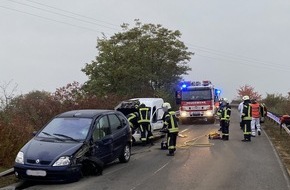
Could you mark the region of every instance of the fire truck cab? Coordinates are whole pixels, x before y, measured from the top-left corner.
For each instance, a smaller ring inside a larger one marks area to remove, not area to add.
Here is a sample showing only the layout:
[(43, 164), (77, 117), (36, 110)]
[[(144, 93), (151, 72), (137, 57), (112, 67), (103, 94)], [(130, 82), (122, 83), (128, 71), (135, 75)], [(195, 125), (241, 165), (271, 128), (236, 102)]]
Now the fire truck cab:
[(179, 109), (179, 121), (181, 124), (190, 122), (190, 121), (198, 119), (202, 119), (210, 123), (215, 123), (215, 116), (220, 95), (220, 90), (215, 88), (213, 84), (208, 80), (204, 81), (184, 81), (180, 83), (179, 88), (176, 92), (176, 104), (180, 106)]

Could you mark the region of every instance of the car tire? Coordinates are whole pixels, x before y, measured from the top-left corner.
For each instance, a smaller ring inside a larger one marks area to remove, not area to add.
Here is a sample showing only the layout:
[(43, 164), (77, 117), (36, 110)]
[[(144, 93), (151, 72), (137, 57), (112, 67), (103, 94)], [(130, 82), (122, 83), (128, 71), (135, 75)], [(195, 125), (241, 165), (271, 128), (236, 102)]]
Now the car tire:
[(100, 160), (94, 157), (90, 157), (86, 159), (82, 164), (82, 173), (85, 173), (87, 175), (97, 175), (102, 174), (103, 169), (104, 167), (104, 163)]
[(119, 156), (119, 160), (121, 163), (125, 163), (129, 162), (131, 155), (131, 147), (129, 143), (127, 143), (123, 149), (121, 155)]

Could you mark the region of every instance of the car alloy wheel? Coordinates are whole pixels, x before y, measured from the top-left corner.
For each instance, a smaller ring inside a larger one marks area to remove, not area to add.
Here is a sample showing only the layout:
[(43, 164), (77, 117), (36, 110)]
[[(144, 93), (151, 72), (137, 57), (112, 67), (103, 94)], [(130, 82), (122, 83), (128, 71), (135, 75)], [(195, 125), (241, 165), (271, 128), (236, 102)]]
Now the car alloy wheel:
[(124, 148), (120, 157), (119, 158), (120, 162), (125, 163), (129, 161), (130, 160), (131, 152), (131, 148), (128, 143)]

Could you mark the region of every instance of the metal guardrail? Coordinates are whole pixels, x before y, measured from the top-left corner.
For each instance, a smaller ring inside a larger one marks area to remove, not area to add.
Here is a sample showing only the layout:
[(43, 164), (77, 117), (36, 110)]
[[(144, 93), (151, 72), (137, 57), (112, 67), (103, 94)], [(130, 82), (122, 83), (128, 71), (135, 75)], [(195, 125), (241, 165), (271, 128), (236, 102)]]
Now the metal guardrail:
[(281, 123), (280, 122), (280, 118), (273, 114), (274, 113), (268, 112), (267, 113), (267, 117), (268, 117), (274, 121), (278, 124), (280, 125)]
[(3, 177), (8, 175), (12, 175), (14, 172), (14, 168), (11, 168), (5, 171), (0, 173), (0, 177)]
[[(280, 126), (280, 131), (282, 128), (288, 133), (286, 134), (290, 135), (290, 129), (286, 126), (288, 125), (283, 124), (281, 125), (280, 117), (279, 117), (272, 113), (268, 111), (267, 113), (267, 117), (276, 123)], [(229, 104), (233, 107), (238, 107), (238, 104), (234, 103)]]
[(271, 112), (267, 112), (267, 117), (271, 119), (278, 124), (279, 124), (280, 128), (281, 131), (282, 127), (287, 133), (289, 135), (290, 135), (290, 131), (286, 124), (283, 124), (281, 125), (280, 117), (278, 117), (272, 113)]

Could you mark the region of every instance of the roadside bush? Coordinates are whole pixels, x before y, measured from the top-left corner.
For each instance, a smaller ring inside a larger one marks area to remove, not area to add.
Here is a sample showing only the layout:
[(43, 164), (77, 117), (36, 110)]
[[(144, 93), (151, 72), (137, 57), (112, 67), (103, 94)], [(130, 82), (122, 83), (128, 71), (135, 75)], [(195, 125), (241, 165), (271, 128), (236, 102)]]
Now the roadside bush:
[(284, 97), (280, 94), (267, 94), (266, 98), (263, 101), (266, 105), (268, 109), (268, 110), (277, 115), (279, 115), (290, 114), (290, 101), (288, 97)]
[(103, 97), (99, 97), (87, 94), (84, 96), (72, 97), (59, 99), (57, 95), (41, 91), (35, 91), (30, 93), (16, 97), (11, 102), (4, 110), (0, 111), (0, 166), (7, 168), (13, 166), (15, 157), (22, 146), (33, 137), (33, 132), (38, 130), (57, 114), (67, 111), (77, 109), (113, 109), (122, 100), (129, 98), (130, 97), (119, 97), (114, 95), (110, 95)]

